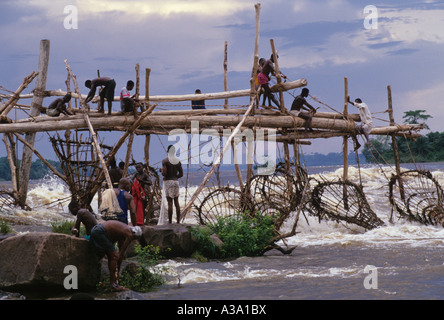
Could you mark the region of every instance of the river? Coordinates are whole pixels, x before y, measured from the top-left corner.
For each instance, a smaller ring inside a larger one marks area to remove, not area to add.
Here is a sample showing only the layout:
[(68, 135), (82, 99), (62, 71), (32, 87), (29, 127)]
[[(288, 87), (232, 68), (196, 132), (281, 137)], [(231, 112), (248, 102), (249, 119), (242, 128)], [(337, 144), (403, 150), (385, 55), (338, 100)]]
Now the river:
[[(385, 225), (368, 231), (357, 226), (329, 221), (321, 221), (309, 215), (300, 215), (296, 236), (286, 239), (286, 245), (297, 247), (288, 255), (272, 252), (265, 256), (252, 258), (244, 257), (227, 261), (198, 262), (193, 259), (176, 259), (161, 261), (162, 265), (170, 268), (166, 284), (149, 293), (133, 294), (129, 298), (152, 300), (286, 300), (306, 299), (310, 300), (327, 299), (337, 300), (374, 299), (394, 300), (415, 299), (427, 300), (444, 298), (444, 229), (439, 226), (428, 226), (405, 220), (395, 214), (393, 222), (389, 222), (391, 208), (388, 199), (387, 176), (390, 168), (367, 165), (359, 169), (350, 166), (349, 179), (356, 182), (361, 178), (368, 202), (379, 218), (384, 221)], [(49, 178), (35, 183), (29, 193), (29, 201), (36, 209), (29, 211), (16, 210), (2, 215), (12, 221), (15, 229), (22, 232), (32, 228), (48, 228), (51, 221), (70, 218), (66, 206), (58, 207), (48, 210), (45, 205), (66, 196), (68, 191), (56, 178)], [(332, 179), (342, 176), (342, 168), (337, 166), (308, 168), (310, 176), (320, 175)], [(420, 166), (431, 171), (439, 183), (444, 184), (444, 163), (429, 163)], [(201, 177), (194, 173), (188, 188), (181, 187), (181, 205), (184, 205), (185, 192), (192, 193)], [(221, 176), (229, 180), (235, 177), (234, 172), (224, 172)], [(105, 295), (95, 295), (99, 299), (115, 298)], [(189, 217), (189, 223), (195, 218)], [(410, 169), (411, 165), (402, 168)], [(290, 226), (284, 225), (284, 230)]]

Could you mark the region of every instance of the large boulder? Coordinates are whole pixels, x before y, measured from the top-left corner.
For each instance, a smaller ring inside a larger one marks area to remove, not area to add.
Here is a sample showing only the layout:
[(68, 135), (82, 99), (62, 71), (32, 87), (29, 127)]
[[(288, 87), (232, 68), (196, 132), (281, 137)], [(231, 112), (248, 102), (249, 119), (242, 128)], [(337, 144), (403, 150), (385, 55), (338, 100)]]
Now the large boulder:
[(143, 238), (142, 242), (155, 247), (159, 247), (160, 254), (166, 257), (189, 257), (196, 249), (196, 244), (192, 237), (190, 229), (191, 229), (192, 225), (182, 224), (164, 224), (166, 225), (144, 226), (143, 231)]
[(11, 237), (0, 242), (0, 288), (12, 290), (67, 290), (66, 283), (72, 286), (75, 282), (71, 279), (77, 274), (78, 289), (93, 289), (100, 279), (100, 264), (87, 240), (63, 234), (43, 232), (32, 232)]

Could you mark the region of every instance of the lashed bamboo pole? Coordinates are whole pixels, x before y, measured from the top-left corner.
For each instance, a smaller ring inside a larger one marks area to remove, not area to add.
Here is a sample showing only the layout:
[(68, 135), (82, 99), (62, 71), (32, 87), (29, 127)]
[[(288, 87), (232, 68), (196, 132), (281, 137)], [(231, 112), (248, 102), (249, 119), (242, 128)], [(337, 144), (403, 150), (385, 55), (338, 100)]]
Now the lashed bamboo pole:
[[(348, 181), (348, 171), (349, 167), (348, 162), (348, 136), (344, 136), (343, 139), (343, 181)], [(346, 118), (348, 115), (348, 78), (344, 77), (344, 107), (343, 114)], [(343, 185), (343, 200), (345, 208), (348, 209), (348, 200), (347, 189), (345, 185)]]
[[(156, 116), (201, 116), (206, 115), (210, 116), (215, 115), (239, 115), (243, 114), (248, 106), (245, 106), (245, 109), (212, 109), (190, 110), (170, 110), (154, 111), (149, 115), (153, 117)], [(59, 118), (49, 117), (45, 115), (29, 118), (19, 119), (13, 122), (15, 123), (20, 123), (54, 121), (58, 121), (79, 119), (83, 119), (83, 114), (76, 114), (67, 118), (57, 117)], [(340, 119), (344, 120), (344, 117), (337, 113), (321, 112), (317, 112), (313, 118), (336, 119)], [(255, 115), (272, 116), (279, 116), (281, 115), (280, 111), (264, 110), (255, 110)], [(103, 118), (103, 114), (92, 111), (90, 111), (89, 116), (90, 118)], [(360, 122), (360, 118), (359, 114), (349, 114), (348, 119), (352, 120), (356, 122)]]
[[(225, 41), (224, 50), (224, 65), (223, 63), (224, 70), (224, 89), (227, 93), (228, 91), (228, 82), (227, 78), (228, 64), (228, 53), (227, 55), (228, 48), (227, 50), (228, 45), (227, 41)], [(227, 109), (228, 109), (228, 98), (225, 98), (224, 108)]]
[[(149, 96), (148, 99), (152, 102), (177, 102), (197, 100), (218, 100), (228, 98), (246, 97), (251, 95), (251, 89), (244, 89), (240, 90), (236, 90), (225, 92), (195, 94), (179, 95), (169, 95)], [(306, 86), (307, 84), (307, 80), (303, 78), (294, 81), (278, 84), (271, 86), (270, 88), (272, 92), (277, 92), (281, 89), (287, 91)], [(45, 94), (56, 96), (64, 96), (67, 92), (60, 90), (54, 90), (52, 91), (45, 91)], [(87, 95), (76, 94), (78, 93), (72, 93), (72, 97), (80, 99), (80, 98), (85, 99)], [(29, 94), (25, 95), (20, 95), (20, 99), (28, 99), (33, 97), (33, 94)], [(113, 101), (120, 101), (120, 96), (115, 96)], [(139, 100), (147, 100), (147, 96), (140, 96)], [(98, 101), (97, 95), (92, 101), (93, 102)], [(188, 105), (183, 107), (189, 108)]]
[[(398, 145), (396, 140), (396, 136), (393, 133), (389, 135), (391, 135), (393, 151), (394, 155), (395, 163), (395, 168), (398, 179), (398, 183), (400, 195), (402, 201), (405, 201), (405, 197), (404, 184), (401, 175), (401, 171), (399, 158), (399, 154)], [(391, 85), (387, 86), (388, 102), (388, 111), (390, 123), (390, 125), (395, 125), (395, 122), (393, 112), (392, 100)], [(392, 222), (393, 217), (391, 214), (390, 218), (390, 222)]]
[[(160, 129), (165, 127), (172, 126), (185, 128), (190, 127), (192, 121), (198, 121), (202, 127), (222, 126), (233, 127), (237, 125), (241, 119), (240, 116), (194, 116), (184, 117), (183, 115), (171, 116), (165, 116), (152, 116), (141, 119), (139, 126), (142, 128), (156, 128)], [(56, 131), (70, 129), (88, 129), (84, 119), (71, 117), (67, 117), (62, 119), (51, 119), (41, 122), (32, 122), (25, 125), (21, 123), (0, 124), (0, 133), (17, 132), (29, 132)], [(305, 121), (301, 118), (290, 116), (256, 116), (254, 117), (248, 117), (244, 122), (244, 126), (252, 128), (256, 127), (285, 128), (303, 127)], [(113, 127), (128, 127), (134, 124), (134, 116), (117, 115), (108, 117), (90, 117), (90, 121), (96, 130), (108, 130)], [(318, 118), (314, 117), (312, 120), (312, 129), (322, 129), (352, 133), (354, 127), (354, 123), (343, 119), (336, 119)], [(404, 124), (395, 126), (377, 127), (372, 129), (371, 134), (387, 134), (405, 131), (417, 131), (425, 128), (423, 124)]]

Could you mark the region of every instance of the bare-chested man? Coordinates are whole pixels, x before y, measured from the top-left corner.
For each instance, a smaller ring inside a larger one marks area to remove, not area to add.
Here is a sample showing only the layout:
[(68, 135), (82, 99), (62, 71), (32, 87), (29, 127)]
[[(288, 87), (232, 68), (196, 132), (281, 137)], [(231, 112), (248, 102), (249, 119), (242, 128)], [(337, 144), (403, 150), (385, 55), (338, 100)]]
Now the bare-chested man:
[[(309, 104), (306, 100), (305, 98), (308, 97), (309, 93), (309, 89), (307, 88), (303, 88), (300, 95), (296, 96), (292, 104), (290, 114), (301, 118), (305, 120), (305, 130), (308, 131), (313, 131), (312, 127), (311, 129), (312, 116), (316, 113), (316, 109)], [(303, 110), (307, 110), (309, 112), (304, 112)]]
[[(110, 286), (113, 291), (124, 291), (126, 288), (118, 284), (119, 274), (122, 262), (126, 256), (126, 251), (130, 243), (134, 240), (139, 239), (142, 235), (142, 230), (139, 226), (131, 227), (123, 223), (115, 220), (109, 220), (93, 227), (91, 234), (90, 242), (94, 249), (98, 258), (101, 259), (105, 255), (107, 256), (110, 275)], [(117, 253), (115, 245), (117, 242), (119, 250)]]
[(100, 100), (98, 108), (98, 112), (104, 113), (104, 101), (106, 97), (108, 104), (108, 115), (111, 115), (112, 107), (112, 102), (114, 98), (116, 84), (115, 80), (108, 77), (101, 77), (91, 80), (85, 80), (85, 86), (90, 89), (87, 97), (84, 102), (87, 103), (93, 99), (96, 91), (97, 87), (104, 86), (99, 95), (100, 96)]
[(166, 197), (168, 205), (168, 219), (170, 224), (172, 223), (173, 207), (173, 201), (176, 209), (176, 215), (177, 223), (181, 222), (180, 221), (180, 217), (179, 192), (179, 184), (178, 179), (183, 176), (183, 171), (181, 163), (176, 156), (175, 146), (171, 145), (167, 148), (168, 153), (168, 157), (162, 160), (162, 172), (164, 183), (164, 192), (166, 193)]
[(85, 225), (87, 239), (90, 236), (91, 230), (96, 224), (97, 226), (97, 221), (95, 215), (86, 209), (81, 209), (79, 204), (76, 200), (72, 200), (68, 206), (69, 210), (73, 215), (77, 217), (74, 227), (71, 229), (71, 233), (77, 237), (79, 237), (81, 222)]

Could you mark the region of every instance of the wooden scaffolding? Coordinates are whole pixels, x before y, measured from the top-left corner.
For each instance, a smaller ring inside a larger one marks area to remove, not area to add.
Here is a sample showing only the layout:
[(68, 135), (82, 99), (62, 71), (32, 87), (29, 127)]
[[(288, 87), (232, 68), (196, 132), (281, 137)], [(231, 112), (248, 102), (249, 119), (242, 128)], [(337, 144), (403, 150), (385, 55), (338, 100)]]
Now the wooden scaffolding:
[[(65, 64), (68, 74), (66, 82), (67, 90), (46, 90), (47, 69), (49, 58), (49, 40), (41, 40), (39, 70), (30, 74), (13, 94), (1, 95), (8, 100), (0, 106), (0, 133), (6, 135), (4, 139), (13, 178), (13, 190), (10, 194), (14, 197), (18, 205), (25, 207), (31, 155), (35, 155), (48, 165), (51, 170), (68, 184), (73, 195), (87, 206), (105, 182), (105, 187), (112, 188), (107, 167), (124, 142), (128, 140), (128, 146), (125, 169), (129, 166), (134, 135), (146, 136), (145, 151), (145, 165), (149, 169), (149, 147), (151, 135), (168, 135), (173, 129), (180, 128), (191, 134), (192, 123), (197, 121), (201, 130), (210, 129), (222, 136), (224, 129), (231, 129), (231, 134), (227, 139), (218, 157), (182, 210), (182, 220), (192, 210), (196, 211), (202, 224), (214, 218), (222, 208), (230, 207), (234, 210), (247, 210), (253, 214), (258, 210), (281, 215), (276, 221), (277, 228), (296, 211), (291, 235), (295, 231), (300, 212), (306, 210), (320, 217), (360, 224), (367, 229), (379, 226), (381, 222), (368, 205), (360, 186), (348, 181), (348, 139), (355, 134), (355, 125), (360, 122), (359, 114), (352, 114), (347, 111), (348, 79), (344, 81), (345, 92), (343, 112), (316, 112), (312, 121), (313, 132), (304, 131), (305, 120), (290, 114), (285, 107), (283, 92), (307, 86), (307, 79), (285, 82), (281, 78), (274, 40), (269, 40), (274, 57), (277, 84), (271, 87), (272, 92), (279, 96), (280, 109), (263, 108), (257, 104), (259, 93), (255, 85), (258, 67), (260, 4), (256, 4), (256, 31), (252, 70), (249, 89), (229, 91), (227, 83), (227, 45), (225, 41), (224, 70), (224, 92), (182, 95), (154, 96), (149, 93), (149, 80), (151, 69), (145, 68), (145, 95), (140, 94), (140, 67), (136, 63), (136, 95), (141, 104), (143, 112), (136, 117), (128, 114), (114, 113), (110, 116), (104, 116), (91, 109), (84, 101), (86, 96), (80, 93), (75, 76), (66, 59)], [(256, 138), (258, 128), (273, 136), (277, 142), (283, 144), (284, 160), (273, 174), (267, 177), (254, 175), (252, 163), (248, 165), (247, 180), (243, 181), (239, 167), (235, 165), (239, 180), (239, 190), (223, 186), (207, 191), (203, 197), (201, 193), (220, 164), (225, 153), (233, 144), (241, 131), (250, 128)], [(310, 144), (311, 139), (343, 137), (344, 175), (340, 182), (329, 183), (322, 181), (312, 190), (307, 176), (298, 160), (298, 144)], [(415, 138), (424, 125), (400, 125), (395, 123), (391, 103), (391, 92), (388, 86), (390, 126), (374, 127), (371, 131), (371, 135), (390, 135), (393, 139), (396, 156), (396, 136)], [(70, 92), (75, 101), (68, 108), (75, 115), (55, 117), (40, 116), (44, 97), (63, 96)], [(48, 132), (55, 151), (62, 164), (64, 175), (52, 167), (33, 146), (36, 132)], [(226, 100), (223, 108), (199, 110), (155, 110), (157, 105), (166, 102), (178, 102), (198, 100), (222, 100)], [(10, 111), (24, 99), (32, 99), (29, 119), (12, 120), (8, 116)], [(23, 158), (18, 181), (13, 153), (12, 136), (24, 144)], [(119, 131), (123, 133), (115, 145), (106, 147), (99, 143), (98, 135), (102, 131)], [(401, 172), (398, 161), (396, 165), (397, 178), (390, 183), (394, 186), (398, 182), (399, 199), (405, 201)], [(229, 99), (249, 96), (249, 105), (233, 108), (229, 107)], [(24, 95), (20, 94), (36, 78), (35, 88), (31, 94)], [(324, 200), (322, 195), (332, 193), (338, 202), (332, 203)], [(290, 145), (294, 151), (294, 161), (290, 161)], [(337, 209), (337, 203), (341, 203), (341, 213)], [(62, 139), (58, 131), (65, 131)], [(158, 193), (155, 201), (161, 201)], [(96, 96), (92, 103), (99, 101)], [(115, 97), (113, 101), (119, 101), (119, 97)], [(157, 185), (156, 192), (161, 193)]]

